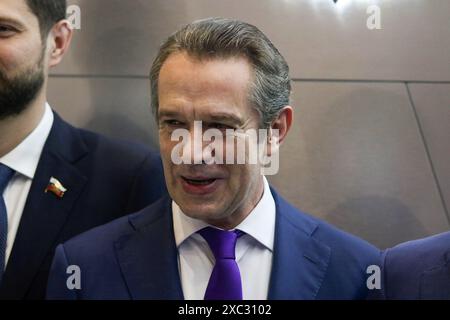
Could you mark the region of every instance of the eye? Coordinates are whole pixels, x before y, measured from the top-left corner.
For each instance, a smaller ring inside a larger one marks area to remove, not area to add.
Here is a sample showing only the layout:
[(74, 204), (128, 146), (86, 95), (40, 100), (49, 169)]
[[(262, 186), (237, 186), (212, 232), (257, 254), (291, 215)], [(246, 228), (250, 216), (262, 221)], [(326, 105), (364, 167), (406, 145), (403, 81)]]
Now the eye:
[(228, 125), (221, 123), (212, 123), (208, 125), (210, 127), (208, 128), (213, 128), (221, 130), (231, 129), (235, 129), (234, 128)]
[(164, 124), (171, 127), (179, 127), (183, 125), (184, 123), (180, 121), (173, 119), (167, 119), (169, 120), (164, 120), (163, 123)]
[(167, 123), (171, 125), (177, 126), (182, 124), (180, 121), (176, 120), (168, 120)]
[(15, 28), (5, 25), (0, 25), (0, 37), (5, 37), (12, 36), (17, 30)]

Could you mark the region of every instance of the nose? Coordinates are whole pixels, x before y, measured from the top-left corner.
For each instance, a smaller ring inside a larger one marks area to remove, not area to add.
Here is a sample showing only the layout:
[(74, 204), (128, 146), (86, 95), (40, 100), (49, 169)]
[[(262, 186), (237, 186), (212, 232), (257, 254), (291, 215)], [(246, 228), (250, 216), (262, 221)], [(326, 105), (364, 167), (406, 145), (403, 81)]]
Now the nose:
[(184, 162), (190, 164), (210, 164), (214, 162), (215, 150), (216, 149), (212, 150), (210, 146), (207, 146), (211, 143), (204, 140), (202, 121), (194, 121), (194, 125), (189, 128), (189, 132), (187, 141), (183, 144), (183, 148), (182, 150)]

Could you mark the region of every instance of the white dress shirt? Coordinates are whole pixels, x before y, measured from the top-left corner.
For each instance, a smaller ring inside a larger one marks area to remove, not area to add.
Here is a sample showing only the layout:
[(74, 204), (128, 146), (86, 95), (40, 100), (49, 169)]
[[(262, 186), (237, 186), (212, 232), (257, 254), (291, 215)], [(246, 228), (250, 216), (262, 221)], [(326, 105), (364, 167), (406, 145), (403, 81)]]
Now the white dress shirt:
[(50, 106), (46, 103), (44, 115), (37, 126), (23, 141), (7, 154), (0, 158), (0, 163), (4, 164), (16, 172), (8, 184), (3, 193), (7, 211), (8, 221), (8, 230), (5, 261), (5, 267), (8, 261), (20, 222), (26, 201), (38, 164), (42, 151), (53, 124), (54, 117)]
[[(238, 238), (236, 246), (236, 260), (240, 270), (243, 290), (243, 300), (267, 300), (272, 264), (272, 255), (274, 241), (276, 209), (274, 200), (267, 181), (264, 176), (264, 191), (261, 199), (246, 219), (239, 224), (236, 229), (243, 231), (244, 235)], [(213, 254), (204, 238), (196, 232), (210, 225), (200, 220), (193, 219), (185, 215), (176, 203), (172, 201), (172, 209), (175, 237), (178, 253), (179, 271), (183, 293), (186, 300), (203, 300), (204, 296), (215, 261)]]

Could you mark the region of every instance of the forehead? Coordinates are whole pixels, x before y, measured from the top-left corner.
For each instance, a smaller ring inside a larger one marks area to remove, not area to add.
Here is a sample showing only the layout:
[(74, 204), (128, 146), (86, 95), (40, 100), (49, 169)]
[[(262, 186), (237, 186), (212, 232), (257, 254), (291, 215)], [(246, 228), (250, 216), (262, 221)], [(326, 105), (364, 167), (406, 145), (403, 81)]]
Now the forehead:
[[(243, 57), (215, 58), (199, 58), (193, 57), (183, 52), (179, 52), (170, 55), (166, 60), (163, 65), (160, 72), (159, 81), (159, 85), (183, 86), (184, 89), (188, 86), (192, 88), (200, 86), (225, 84), (226, 83), (231, 84), (235, 83), (243, 87), (247, 87), (252, 75), (252, 69), (247, 59)], [(234, 86), (235, 90), (238, 87)]]
[(248, 92), (253, 76), (252, 68), (246, 58), (242, 57), (200, 59), (192, 57), (184, 53), (174, 53), (167, 58), (161, 69), (159, 79), (159, 91), (160, 107), (166, 107), (173, 104), (177, 101), (186, 104), (192, 104), (199, 107), (204, 104), (208, 104), (210, 108), (220, 104), (237, 105), (247, 104), (248, 98)]
[(0, 19), (4, 19), (13, 20), (23, 24), (28, 24), (32, 22), (37, 22), (37, 18), (30, 9), (27, 4), (25, 0), (0, 0)]

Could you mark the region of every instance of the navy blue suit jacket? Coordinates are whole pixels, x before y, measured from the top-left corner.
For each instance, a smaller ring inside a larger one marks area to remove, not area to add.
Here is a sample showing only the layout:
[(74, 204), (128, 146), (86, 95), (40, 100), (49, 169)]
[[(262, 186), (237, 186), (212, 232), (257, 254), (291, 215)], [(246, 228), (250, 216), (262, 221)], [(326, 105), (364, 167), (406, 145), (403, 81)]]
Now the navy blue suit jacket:
[(380, 299), (401, 299), (405, 300), (430, 299), (450, 299), (450, 232), (448, 232), (426, 238), (412, 241), (401, 244), (395, 247), (384, 251), (382, 257), (382, 283), (381, 290), (377, 290), (369, 298)]
[[(57, 245), (85, 231), (141, 209), (160, 198), (165, 192), (165, 186), (160, 157), (142, 146), (113, 141), (99, 135), (72, 127), (55, 114), (53, 126), (43, 149), (25, 206), (8, 264), (4, 274), (0, 288), (0, 299), (44, 299), (51, 262)], [(44, 192), (52, 176), (58, 179), (68, 191), (61, 200), (53, 194)]]
[[(180, 282), (177, 258), (177, 249), (175, 244), (170, 199), (166, 197), (137, 213), (92, 230), (61, 245), (57, 249), (49, 279), (47, 299), (184, 299)], [(273, 263), (268, 299), (365, 299), (367, 295), (366, 278), (366, 269), (368, 265), (379, 264), (380, 251), (362, 240), (345, 233), (294, 208), (272, 190), (276, 205), (276, 224)], [(66, 283), (69, 276), (66, 272), (69, 265), (77, 265), (81, 271), (81, 290), (68, 290)]]

